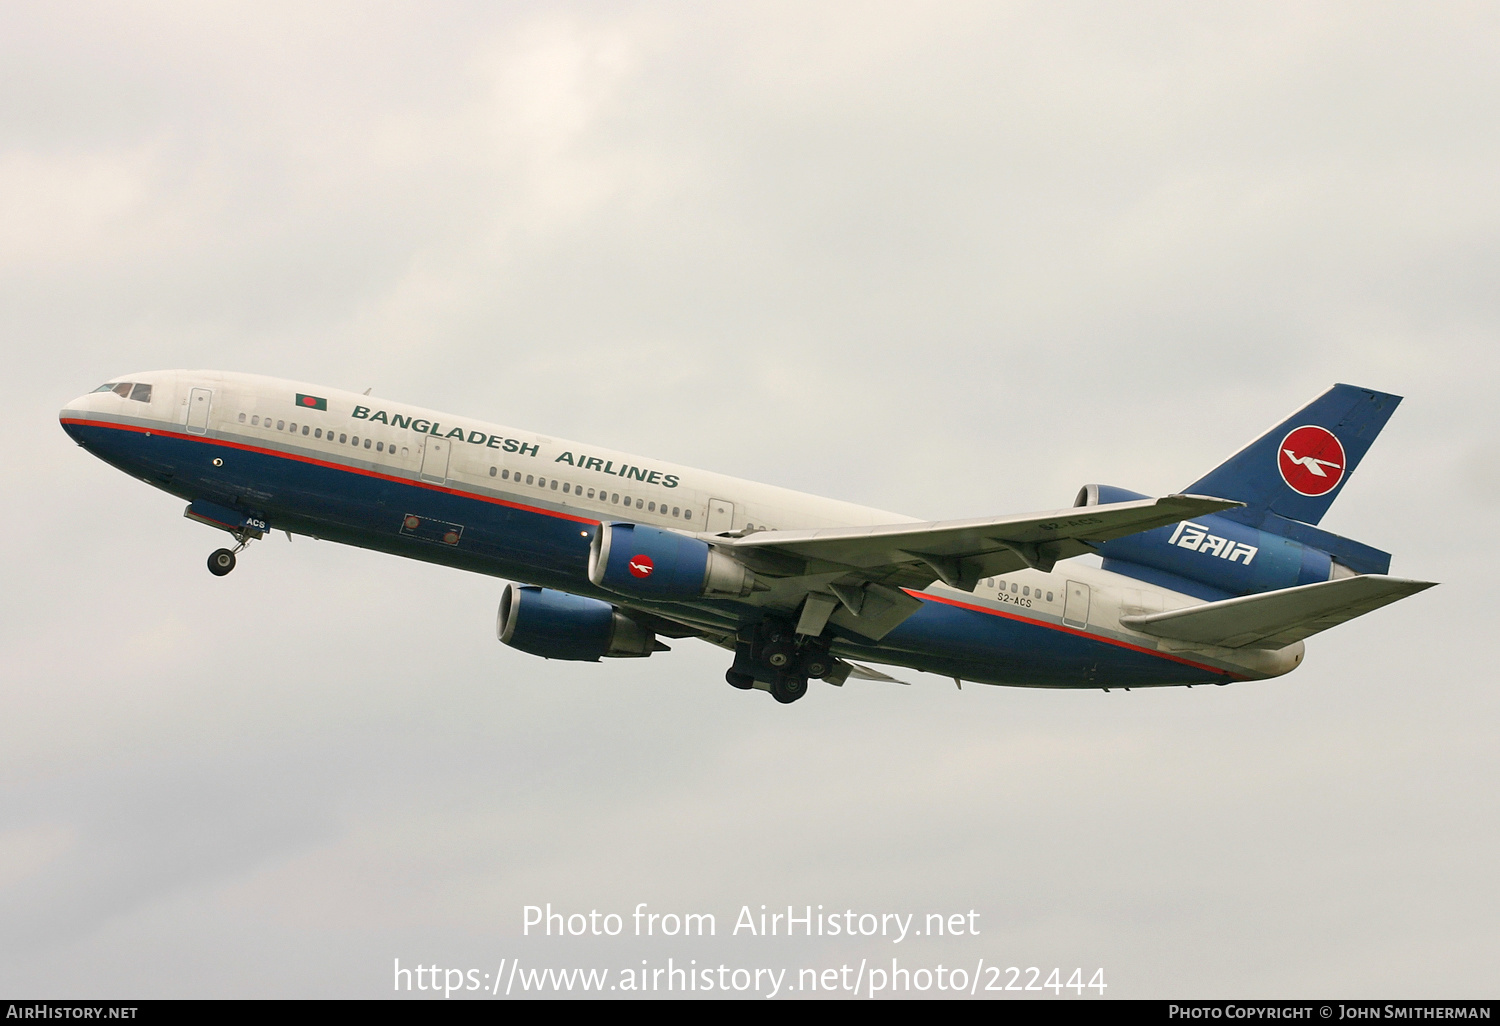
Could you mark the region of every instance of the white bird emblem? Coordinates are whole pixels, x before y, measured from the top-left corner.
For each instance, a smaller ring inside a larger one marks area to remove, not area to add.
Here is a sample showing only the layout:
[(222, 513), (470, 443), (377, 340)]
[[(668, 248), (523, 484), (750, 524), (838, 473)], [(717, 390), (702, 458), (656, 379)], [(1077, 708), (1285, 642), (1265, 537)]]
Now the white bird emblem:
[(1285, 454), (1292, 463), (1302, 466), (1315, 476), (1322, 477), (1328, 476), (1323, 467), (1334, 469), (1341, 469), (1341, 465), (1333, 462), (1319, 459), (1309, 456), (1297, 457), (1293, 451), (1283, 449)]

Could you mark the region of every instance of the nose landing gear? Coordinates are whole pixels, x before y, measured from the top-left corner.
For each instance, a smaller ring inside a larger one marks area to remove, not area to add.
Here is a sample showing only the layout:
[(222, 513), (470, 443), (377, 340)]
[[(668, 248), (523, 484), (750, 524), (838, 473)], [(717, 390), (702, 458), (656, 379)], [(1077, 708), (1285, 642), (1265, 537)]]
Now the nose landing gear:
[(249, 543), (253, 539), (250, 533), (244, 530), (231, 532), (238, 544), (232, 549), (222, 548), (216, 550), (208, 556), (207, 565), (209, 572), (218, 577), (226, 576), (234, 569), (237, 563), (236, 554), (245, 549)]

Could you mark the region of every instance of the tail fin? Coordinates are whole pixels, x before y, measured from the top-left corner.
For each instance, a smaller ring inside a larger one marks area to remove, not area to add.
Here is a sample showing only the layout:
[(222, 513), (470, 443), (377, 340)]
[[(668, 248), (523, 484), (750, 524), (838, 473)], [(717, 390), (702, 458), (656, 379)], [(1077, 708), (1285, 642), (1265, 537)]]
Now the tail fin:
[(1241, 501), (1247, 506), (1218, 515), (1258, 527), (1279, 518), (1317, 525), (1400, 402), (1402, 397), (1339, 383), (1202, 478), (1182, 490), (1186, 494), (1210, 496)]

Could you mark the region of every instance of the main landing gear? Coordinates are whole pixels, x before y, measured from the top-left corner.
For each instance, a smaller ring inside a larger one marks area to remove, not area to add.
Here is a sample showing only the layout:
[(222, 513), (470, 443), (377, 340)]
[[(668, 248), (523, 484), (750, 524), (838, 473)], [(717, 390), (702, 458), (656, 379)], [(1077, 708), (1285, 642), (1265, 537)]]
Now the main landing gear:
[(829, 639), (796, 634), (787, 624), (763, 623), (743, 636), (736, 647), (735, 663), (726, 673), (726, 681), (737, 689), (748, 690), (758, 687), (768, 691), (777, 702), (788, 705), (807, 694), (809, 679), (823, 678), (834, 670), (835, 662), (829, 651)]
[(218, 577), (226, 576), (234, 569), (237, 563), (236, 554), (245, 549), (252, 538), (247, 532), (239, 531), (232, 533), (238, 544), (232, 549), (222, 548), (216, 550), (208, 556), (207, 565), (209, 572)]

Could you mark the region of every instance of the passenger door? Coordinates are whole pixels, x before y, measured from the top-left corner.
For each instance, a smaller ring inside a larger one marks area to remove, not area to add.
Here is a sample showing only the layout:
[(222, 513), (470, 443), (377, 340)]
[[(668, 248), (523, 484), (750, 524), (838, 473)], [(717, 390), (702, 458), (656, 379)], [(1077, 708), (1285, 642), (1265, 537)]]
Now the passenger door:
[(1086, 629), (1088, 625), (1091, 591), (1088, 585), (1069, 580), (1066, 584), (1065, 606), (1063, 620), (1064, 624), (1077, 628)]
[(213, 392), (210, 388), (191, 388), (188, 406), (186, 428), (187, 432), (201, 435), (207, 433)]
[(421, 479), (441, 484), (446, 480), (451, 452), (451, 443), (447, 440), (428, 435), (424, 436), (422, 460), (419, 475)]

